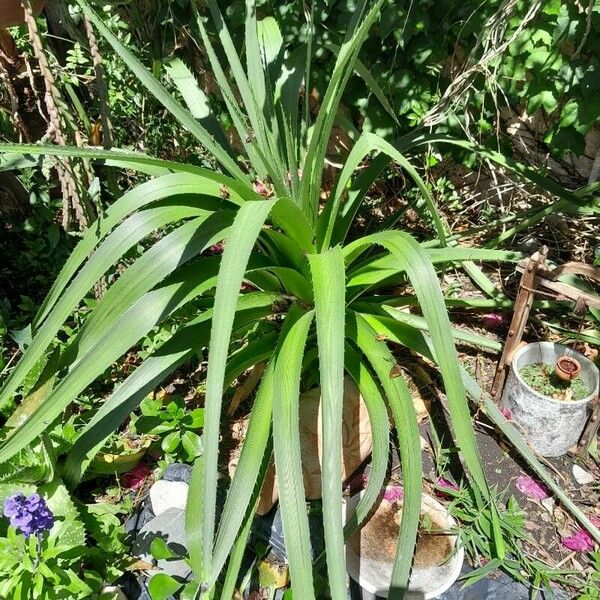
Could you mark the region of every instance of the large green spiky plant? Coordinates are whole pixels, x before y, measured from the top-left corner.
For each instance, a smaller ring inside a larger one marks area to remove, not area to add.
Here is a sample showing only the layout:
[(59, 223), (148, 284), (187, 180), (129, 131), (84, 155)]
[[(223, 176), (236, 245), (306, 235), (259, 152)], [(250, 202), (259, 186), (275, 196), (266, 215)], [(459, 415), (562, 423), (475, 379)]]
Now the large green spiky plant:
[[(360, 1), (337, 56), (328, 87), (313, 123), (302, 87), (310, 82), (312, 25), (308, 14), (307, 45), (286, 50), (274, 19), (257, 20), (254, 1), (247, 0), (243, 63), (214, 0), (207, 1), (213, 34), (197, 12), (196, 26), (228, 110), (245, 149), (245, 157), (235, 156), (191, 73), (180, 60), (171, 61), (169, 71), (188, 107), (181, 105), (107, 28), (84, 0), (78, 0), (84, 12), (146, 87), (217, 160), (224, 174), (131, 152), (2, 144), (0, 152), (25, 155), (41, 154), (79, 156), (154, 176), (121, 196), (85, 234), (64, 267), (32, 324), (33, 340), (0, 391), (0, 405), (13, 399), (64, 323), (97, 281), (140, 241), (167, 225), (169, 231), (132, 263), (96, 305), (79, 334), (59, 358), (59, 382), (8, 422), (13, 428), (0, 448), (0, 461), (6, 461), (35, 440), (99, 376), (153, 328), (193, 301), (204, 309), (182, 325), (118, 387), (84, 427), (66, 461), (64, 475), (73, 483), (79, 481), (93, 456), (139, 402), (175, 370), (203, 348), (209, 348), (205, 403), (204, 453), (194, 467), (186, 519), (190, 559), (200, 595), (210, 594), (228, 564), (220, 597), (231, 597), (267, 460), (274, 453), (294, 599), (313, 598), (313, 569), (301, 466), (298, 413), (300, 383), (304, 373), (318, 370), (322, 394), (323, 481), (322, 493), (328, 582), (333, 599), (346, 598), (343, 536), (365, 518), (383, 486), (388, 458), (388, 413), (393, 420), (399, 444), (405, 501), (391, 590), (399, 598), (406, 590), (418, 525), (422, 478), (419, 434), (411, 396), (402, 377), (390, 376), (395, 360), (384, 339), (386, 335), (436, 361), (443, 380), (455, 442), (478, 499), (484, 504), (490, 496), (476, 444), (453, 337), (485, 345), (486, 341), (452, 328), (434, 266), (461, 263), (478, 285), (490, 285), (472, 260), (515, 260), (515, 253), (461, 247), (451, 241), (425, 184), (403, 154), (417, 145), (446, 141), (474, 150), (470, 144), (417, 133), (392, 144), (368, 132), (359, 136), (323, 208), (320, 201), (326, 150), (343, 91), (356, 66), (358, 52), (384, 1)], [(407, 172), (420, 190), (437, 238), (423, 245), (401, 230), (382, 231), (348, 243), (346, 239), (367, 189), (391, 159)], [(367, 405), (373, 436), (372, 470), (367, 489), (346, 532), (342, 520), (341, 439), (344, 372), (355, 380)], [(241, 456), (221, 515), (215, 510), (223, 393), (245, 369), (263, 362), (268, 364), (256, 393)], [(396, 311), (390, 298), (378, 292), (395, 282), (410, 283), (423, 318)], [(282, 325), (236, 349), (230, 343), (276, 313)], [(275, 193), (267, 199), (253, 189), (253, 178), (271, 182)], [(226, 239), (223, 256), (202, 256), (208, 247)], [(492, 524), (499, 557), (504, 553), (498, 521)], [(240, 293), (244, 280), (253, 284), (257, 291)], [(488, 152), (487, 157), (508, 166), (501, 156)], [(577, 197), (567, 195), (564, 202), (577, 204)], [(216, 32), (220, 53), (212, 44)]]

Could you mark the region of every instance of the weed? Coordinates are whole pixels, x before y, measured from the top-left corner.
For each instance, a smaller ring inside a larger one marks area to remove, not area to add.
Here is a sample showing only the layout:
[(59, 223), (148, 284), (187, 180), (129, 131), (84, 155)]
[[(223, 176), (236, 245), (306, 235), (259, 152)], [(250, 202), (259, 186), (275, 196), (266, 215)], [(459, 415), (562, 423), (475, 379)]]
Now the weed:
[(518, 369), (521, 377), (525, 383), (535, 391), (543, 395), (557, 400), (566, 401), (574, 401), (581, 400), (590, 395), (590, 391), (579, 376), (571, 381), (565, 381), (559, 378), (554, 371), (553, 366), (543, 363), (534, 363)]

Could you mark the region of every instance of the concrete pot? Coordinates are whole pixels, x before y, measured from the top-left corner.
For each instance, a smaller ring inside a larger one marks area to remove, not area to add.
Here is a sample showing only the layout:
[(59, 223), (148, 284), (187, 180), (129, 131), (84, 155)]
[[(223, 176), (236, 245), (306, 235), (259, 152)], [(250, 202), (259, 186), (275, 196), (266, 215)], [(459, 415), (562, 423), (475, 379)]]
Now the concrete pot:
[[(381, 499), (362, 528), (351, 537), (346, 546), (347, 571), (351, 578), (360, 585), (362, 600), (374, 600), (378, 598), (387, 598), (396, 551), (399, 529), (399, 520), (397, 516), (401, 510), (400, 504)], [(422, 495), (421, 516), (428, 516), (436, 530), (443, 530), (444, 533), (419, 534), (408, 590), (405, 595), (406, 600), (427, 600), (436, 598), (448, 590), (460, 575), (464, 559), (464, 550), (458, 542), (458, 535), (445, 533), (451, 529), (455, 529), (457, 524), (440, 503), (429, 495)], [(348, 499), (344, 508), (346, 520), (351, 516), (364, 492)]]
[[(24, 15), (24, 11), (20, 0), (0, 0), (0, 29), (2, 29), (14, 26), (19, 25), (25, 22)], [(45, 3), (45, 0), (32, 0), (32, 5), (33, 11), (36, 16), (41, 13)]]
[[(528, 440), (537, 452), (546, 457), (556, 457), (564, 454), (578, 443), (592, 408), (591, 404), (598, 394), (600, 374), (595, 364), (583, 355), (566, 346), (550, 342), (538, 342), (523, 346), (513, 356), (509, 373), (501, 401), (501, 406), (510, 410), (512, 419), (518, 424)], [(558, 359), (565, 356), (576, 359), (581, 365), (580, 377), (591, 393), (586, 398), (575, 401), (558, 400), (541, 394), (532, 389), (521, 377), (519, 370), (530, 364), (545, 363), (554, 368)]]

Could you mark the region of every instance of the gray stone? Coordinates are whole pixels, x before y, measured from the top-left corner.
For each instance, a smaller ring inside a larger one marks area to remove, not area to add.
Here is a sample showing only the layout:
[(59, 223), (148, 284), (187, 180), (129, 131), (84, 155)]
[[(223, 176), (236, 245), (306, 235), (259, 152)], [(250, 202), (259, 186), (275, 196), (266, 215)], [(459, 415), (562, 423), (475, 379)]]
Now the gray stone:
[(154, 560), (150, 552), (150, 546), (154, 538), (161, 537), (172, 551), (178, 556), (185, 556), (187, 552), (185, 545), (185, 512), (177, 508), (170, 508), (146, 524), (138, 533), (135, 539), (132, 551), (133, 555), (137, 556), (142, 560), (156, 565), (158, 569), (148, 570), (148, 576), (160, 571), (170, 575), (182, 582), (188, 579), (191, 573), (191, 569), (186, 561), (182, 558)]
[(179, 463), (173, 463), (166, 468), (163, 474), (162, 480), (171, 481), (181, 481), (189, 484), (191, 477), (192, 469), (192, 465), (185, 464)]
[(152, 510), (157, 517), (170, 508), (176, 508), (184, 510), (186, 506), (188, 491), (189, 487), (187, 483), (176, 481), (159, 480), (152, 485), (149, 492)]

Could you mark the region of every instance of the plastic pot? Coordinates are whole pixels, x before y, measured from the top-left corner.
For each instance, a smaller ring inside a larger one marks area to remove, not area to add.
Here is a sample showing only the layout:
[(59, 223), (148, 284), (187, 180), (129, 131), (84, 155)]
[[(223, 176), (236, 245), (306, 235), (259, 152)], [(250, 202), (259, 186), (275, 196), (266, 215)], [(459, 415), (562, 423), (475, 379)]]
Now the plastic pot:
[(122, 452), (118, 453), (102, 452), (98, 453), (91, 462), (90, 469), (91, 473), (98, 475), (110, 475), (126, 473), (136, 467), (142, 460), (152, 442), (152, 439), (144, 439), (138, 449), (134, 449), (124, 448)]
[[(421, 518), (427, 516), (433, 524), (432, 533), (419, 534), (419, 537), (408, 588), (404, 598), (408, 600), (427, 600), (436, 598), (450, 588), (460, 575), (464, 559), (464, 550), (458, 542), (458, 536), (447, 532), (456, 528), (457, 524), (440, 503), (429, 495), (422, 495)], [(348, 574), (360, 586), (362, 600), (374, 600), (379, 597), (387, 598), (396, 551), (398, 536), (398, 520), (394, 515), (398, 510), (398, 506), (382, 499), (378, 501), (363, 527), (350, 538), (346, 546), (346, 562)], [(352, 515), (363, 493), (350, 497), (345, 504), (345, 517)]]
[[(20, 0), (0, 0), (0, 29), (2, 29), (14, 26), (19, 25), (25, 22), (24, 11)], [(45, 0), (32, 0), (32, 5), (33, 11), (36, 16), (41, 13), (45, 3)]]
[[(600, 374), (595, 364), (583, 355), (566, 346), (550, 342), (538, 342), (523, 346), (514, 354), (506, 384), (501, 401), (501, 406), (510, 410), (511, 417), (520, 427), (527, 439), (537, 452), (546, 457), (554, 457), (561, 456), (578, 443), (591, 410), (591, 404), (598, 394)], [(579, 377), (591, 392), (585, 399), (565, 401), (558, 400), (535, 391), (521, 377), (520, 370), (530, 364), (543, 363), (548, 365), (553, 369), (561, 357), (574, 358), (581, 366)]]

